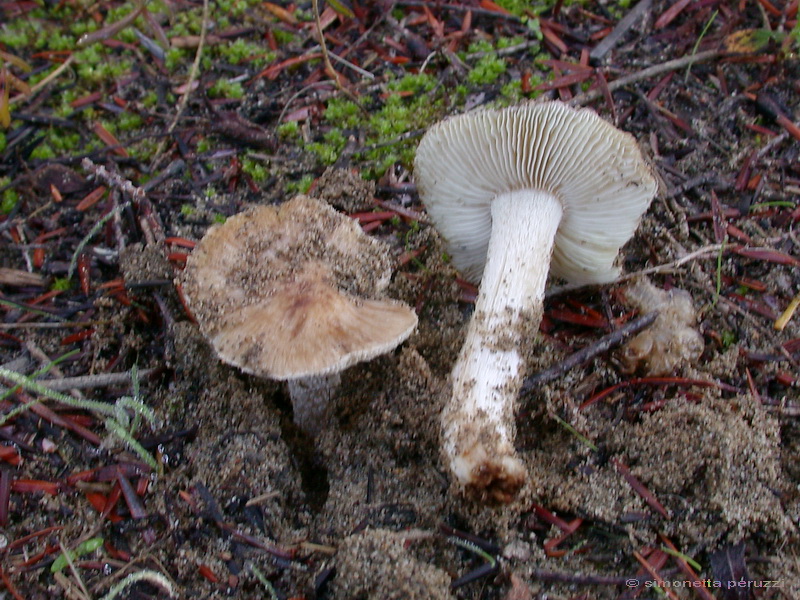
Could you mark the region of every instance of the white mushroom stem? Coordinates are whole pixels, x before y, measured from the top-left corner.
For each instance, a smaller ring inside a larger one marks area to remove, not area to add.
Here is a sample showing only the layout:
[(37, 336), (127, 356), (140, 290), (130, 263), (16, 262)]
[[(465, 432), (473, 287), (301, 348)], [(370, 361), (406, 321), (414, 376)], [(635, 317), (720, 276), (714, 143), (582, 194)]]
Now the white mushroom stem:
[(563, 211), (561, 202), (552, 194), (535, 190), (519, 190), (498, 195), (491, 204), (492, 225), (486, 261), (474, 314), (468, 327), (466, 339), (452, 373), (452, 396), (443, 414), (443, 437), (445, 457), (460, 483), (491, 499), (509, 501), (526, 479), (525, 470), (514, 449), (514, 417), (516, 400), (525, 372), (525, 359), (522, 353), (523, 335), (535, 335), (541, 318), (544, 293), (554, 241)]
[(325, 375), (310, 376), (287, 380), (288, 387), (293, 409), (293, 420), (298, 427), (310, 435), (316, 437), (328, 424), (330, 419), (329, 408), (330, 401), (341, 381), (339, 372)]

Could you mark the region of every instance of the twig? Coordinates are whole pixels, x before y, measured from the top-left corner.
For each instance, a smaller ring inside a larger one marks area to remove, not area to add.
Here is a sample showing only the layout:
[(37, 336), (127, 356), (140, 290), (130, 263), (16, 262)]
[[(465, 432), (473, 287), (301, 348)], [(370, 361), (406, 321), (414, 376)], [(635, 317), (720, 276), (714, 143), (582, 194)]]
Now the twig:
[[(633, 83), (653, 77), (664, 73), (681, 69), (689, 65), (708, 61), (723, 55), (723, 52), (719, 50), (709, 50), (697, 54), (686, 56), (649, 67), (635, 73), (620, 78), (608, 83), (608, 89), (612, 92)], [(602, 96), (603, 91), (599, 89), (593, 89), (578, 95), (568, 102), (570, 105), (575, 106), (586, 104)]]
[(363, 112), (367, 112), (353, 93), (342, 84), (339, 73), (334, 69), (330, 60), (330, 54), (327, 45), (322, 27), (319, 5), (319, 0), (312, 0), (312, 6), (315, 18), (315, 22), (323, 59), (325, 70), (333, 80), (337, 88), (359, 107)]
[(374, 74), (335, 54), (336, 53), (329, 53), (328, 56), (348, 68), (358, 73), (364, 77), (372, 80), (376, 78)]
[[(178, 122), (188, 103), (189, 96), (191, 93), (194, 81), (197, 79), (201, 60), (204, 49), (208, 27), (209, 15), (209, 0), (203, 0), (203, 10), (200, 37), (195, 56), (190, 72), (188, 80), (185, 85), (185, 91), (179, 102), (177, 111), (167, 131), (168, 135), (172, 133), (176, 127)], [(155, 170), (155, 166), (160, 162), (160, 157), (166, 144), (166, 137), (161, 142), (154, 155), (151, 172)]]
[(62, 72), (68, 68), (75, 59), (75, 54), (71, 54), (67, 60), (46, 77), (35, 85), (31, 87), (30, 91), (26, 94), (20, 94), (9, 100), (9, 105), (13, 105), (19, 102), (27, 99), (31, 97), (59, 76), (60, 76)]
[(121, 205), (117, 205), (110, 211), (101, 217), (90, 230), (88, 234), (79, 242), (72, 256), (68, 270), (68, 279), (72, 279), (77, 265), (78, 258), (91, 239), (100, 231), (107, 221), (115, 216), (119, 212), (130, 206), (130, 200)]
[(82, 592), (84, 597), (88, 599), (91, 598), (85, 584), (75, 566), (72, 554), (64, 545), (62, 540), (59, 537), (59, 547), (62, 553), (62, 555), (65, 559), (68, 566)]
[(113, 587), (109, 591), (101, 600), (115, 600), (125, 588), (139, 581), (145, 581), (154, 586), (159, 587), (171, 597), (177, 597), (177, 592), (174, 586), (167, 577), (160, 573), (150, 570), (142, 570), (131, 574)]
[(597, 356), (623, 343), (626, 339), (648, 327), (654, 322), (658, 315), (658, 311), (653, 311), (628, 323), (620, 328), (601, 338), (594, 343), (576, 352), (557, 364), (525, 379), (521, 389), (522, 393), (530, 391), (536, 386), (553, 380), (572, 369), (585, 363)]
[[(73, 389), (93, 389), (121, 385), (128, 385), (131, 381), (131, 376), (130, 372), (124, 372), (120, 373), (107, 373), (91, 375), (70, 377), (48, 380), (37, 380), (41, 385), (55, 391), (63, 391)], [(155, 368), (150, 368), (139, 371), (139, 377), (146, 378), (157, 371)]]
[(103, 165), (98, 165), (88, 158), (84, 158), (81, 163), (82, 167), (96, 178), (105, 182), (108, 186), (119, 190), (137, 202), (145, 198), (145, 192), (143, 188), (136, 186), (129, 180), (123, 177), (118, 173), (110, 171)]
[(516, 53), (539, 45), (539, 41), (536, 39), (530, 40), (514, 45), (499, 49), (495, 49), (487, 51), (476, 52), (465, 56), (465, 59), (470, 60), (476, 60), (488, 56), (495, 56), (499, 57), (511, 55)]
[(323, 61), (325, 65), (325, 69), (330, 77), (331, 76), (339, 90), (344, 92), (344, 87), (339, 79), (339, 75), (334, 69), (330, 60), (330, 56), (324, 36), (322, 26), (318, 0), (312, 0), (312, 7), (314, 14), (317, 32), (322, 53)]
[(678, 600), (673, 590), (665, 585), (664, 581), (653, 566), (638, 552), (634, 551), (633, 553), (636, 559), (651, 576), (666, 596), (671, 600)]
[(112, 322), (111, 318), (106, 320), (93, 321), (58, 322), (54, 323), (49, 322), (45, 323), (34, 322), (16, 323), (0, 323), (0, 330), (31, 329), (49, 329), (72, 328), (82, 328), (91, 327), (99, 325), (104, 325)]
[[(25, 346), (31, 356), (35, 359), (40, 361), (44, 366), (32, 375), (35, 377), (43, 375), (49, 372), (60, 378), (64, 377), (63, 371), (57, 365), (69, 356), (76, 354), (77, 352), (73, 351), (55, 360), (52, 359), (33, 342), (27, 341)], [(82, 399), (82, 395), (79, 390), (67, 387), (65, 389)]]
[[(648, 268), (621, 276), (614, 280), (607, 283), (612, 284), (620, 283), (640, 276), (660, 273), (669, 272), (682, 265), (695, 259), (711, 255), (716, 255), (724, 245), (720, 244), (714, 244), (702, 247), (674, 261)], [(567, 284), (549, 289), (545, 296), (549, 298), (570, 291), (584, 287), (583, 285), (571, 284)]]
[(519, 22), (521, 19), (516, 15), (507, 12), (503, 12), (481, 8), (467, 3), (459, 4), (444, 4), (440, 2), (419, 0), (401, 0), (395, 3), (397, 6), (420, 7), (428, 7), (432, 9), (438, 9), (456, 12), (470, 12), (475, 15), (484, 16), (503, 20), (507, 20)]
[(619, 41), (633, 26), (634, 22), (638, 19), (642, 17), (652, 4), (652, 0), (642, 0), (619, 21), (610, 34), (604, 37), (591, 51), (589, 57), (593, 63), (601, 60)]
[(383, 148), (392, 146), (414, 138), (420, 137), (425, 133), (426, 129), (418, 129), (416, 130), (408, 131), (388, 141), (376, 144), (365, 146), (355, 151), (354, 154), (361, 154)]

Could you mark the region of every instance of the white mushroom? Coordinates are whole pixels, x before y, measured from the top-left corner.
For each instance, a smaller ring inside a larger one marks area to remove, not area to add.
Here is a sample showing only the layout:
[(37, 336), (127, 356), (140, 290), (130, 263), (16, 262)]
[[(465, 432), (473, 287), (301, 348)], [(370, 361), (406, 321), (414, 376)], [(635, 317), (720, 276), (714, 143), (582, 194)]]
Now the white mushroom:
[(514, 415), (516, 399), (525, 372), (524, 339), (537, 333), (548, 272), (579, 284), (610, 282), (619, 273), (614, 264), (619, 248), (632, 236), (658, 185), (631, 135), (621, 132), (589, 110), (575, 110), (557, 101), (539, 104), (528, 103), (502, 110), (482, 110), (448, 119), (432, 127), (422, 139), (415, 158), (415, 175), (419, 192), (431, 219), (445, 240), (454, 263), (464, 276), (481, 286), (465, 341), (452, 373), (452, 396), (442, 416), (443, 453), (458, 482), (487, 500), (510, 501), (526, 479), (526, 471), (514, 448)]
[(280, 206), (259, 206), (228, 219), (225, 223), (210, 229), (191, 254), (181, 279), (183, 292), (201, 330), (222, 360), (256, 376), (288, 381), (296, 424), (313, 434), (324, 426), (328, 397), (338, 383), (338, 373), (348, 367), (392, 350), (411, 334), (418, 320), (412, 308), (381, 296), (391, 279), (391, 256), (386, 245), (364, 234), (356, 222), (321, 202), (301, 195)]

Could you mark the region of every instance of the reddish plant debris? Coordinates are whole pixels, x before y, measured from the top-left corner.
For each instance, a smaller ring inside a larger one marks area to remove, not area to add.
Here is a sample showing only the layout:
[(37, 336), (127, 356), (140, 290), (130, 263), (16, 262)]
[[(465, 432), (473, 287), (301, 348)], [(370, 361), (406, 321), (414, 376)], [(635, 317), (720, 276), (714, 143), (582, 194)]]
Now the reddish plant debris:
[(650, 556), (646, 558), (638, 552), (634, 551), (633, 555), (642, 566), (646, 573), (658, 584), (665, 594), (671, 600), (679, 600), (672, 588), (664, 583), (665, 579), (659, 574), (658, 570), (663, 567), (667, 560), (667, 555), (663, 552), (659, 550), (654, 550)]
[(616, 459), (612, 459), (612, 463), (614, 464), (618, 471), (635, 492), (645, 500), (647, 504), (666, 519), (671, 519), (670, 515), (664, 507), (648, 489), (633, 475), (625, 464)]
[(723, 389), (729, 389), (731, 387), (717, 382), (690, 379), (678, 377), (644, 377), (627, 380), (598, 392), (580, 405), (580, 410), (583, 410), (605, 398), (617, 391), (629, 387), (643, 385), (653, 385), (657, 386), (666, 385), (691, 386), (708, 387), (720, 387)]
[(16, 479), (11, 481), (11, 491), (18, 493), (34, 493), (41, 492), (50, 495), (55, 495), (59, 493), (61, 489), (61, 484), (57, 482), (27, 479)]
[(680, 569), (694, 585), (693, 588), (698, 597), (704, 600), (714, 600), (713, 596), (702, 583), (702, 579), (695, 571), (692, 567), (680, 554), (676, 546), (663, 534), (658, 535), (666, 547), (673, 551), (672, 558), (678, 565)]
[(83, 212), (86, 211), (98, 203), (104, 196), (107, 190), (106, 186), (99, 186), (83, 198), (76, 206), (76, 210)]
[(21, 456), (16, 448), (12, 446), (0, 445), (0, 460), (4, 461), (14, 466), (18, 466), (21, 461)]
[(215, 574), (211, 568), (206, 565), (202, 564), (198, 566), (198, 572), (202, 577), (215, 584), (219, 583), (220, 581), (219, 577)]

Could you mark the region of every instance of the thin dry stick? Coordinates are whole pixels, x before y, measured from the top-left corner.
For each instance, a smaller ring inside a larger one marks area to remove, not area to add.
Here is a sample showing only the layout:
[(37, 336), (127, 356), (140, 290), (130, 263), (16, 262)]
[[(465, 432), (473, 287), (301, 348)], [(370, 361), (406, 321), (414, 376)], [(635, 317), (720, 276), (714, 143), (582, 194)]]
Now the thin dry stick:
[(143, 189), (134, 185), (131, 181), (123, 177), (118, 173), (110, 171), (103, 165), (98, 165), (88, 158), (84, 158), (81, 165), (85, 170), (92, 174), (95, 178), (103, 180), (109, 187), (117, 189), (121, 191), (137, 202), (143, 199), (146, 195)]
[[(131, 372), (123, 372), (121, 373), (105, 373), (92, 375), (69, 377), (61, 377), (57, 379), (36, 380), (43, 386), (56, 391), (98, 388), (120, 385), (129, 385), (131, 382)], [(141, 369), (138, 374), (141, 379), (145, 379), (155, 372), (155, 368)]]
[(621, 344), (627, 339), (648, 327), (654, 322), (658, 315), (658, 311), (653, 311), (630, 322), (598, 340), (592, 344), (574, 353), (559, 363), (545, 370), (526, 378), (521, 389), (521, 393), (527, 392), (540, 385), (555, 379), (573, 368), (586, 363), (593, 358)]
[[(724, 53), (719, 50), (709, 50), (696, 54), (686, 56), (649, 67), (635, 73), (620, 78), (608, 83), (608, 89), (612, 92), (635, 82), (643, 80), (668, 72), (678, 70), (696, 63), (708, 61), (720, 56)], [(599, 89), (594, 89), (578, 95), (568, 102), (570, 105), (575, 106), (582, 105), (592, 101), (602, 96), (603, 91)]]
[(32, 322), (20, 323), (0, 323), (0, 330), (31, 329), (49, 329), (72, 328), (80, 328), (91, 327), (99, 325), (104, 325), (112, 322), (112, 320), (93, 321), (45, 323)]
[[(53, 374), (60, 378), (64, 378), (64, 374), (61, 370), (46, 353), (39, 348), (33, 341), (27, 341), (25, 344), (26, 348), (31, 356), (45, 365), (49, 366), (49, 371)], [(82, 393), (77, 389), (68, 387), (63, 389), (67, 389), (75, 396), (79, 398), (83, 398)]]
[(26, 94), (21, 94), (10, 99), (9, 104), (13, 105), (19, 102), (26, 100), (31, 97), (54, 80), (55, 79), (74, 62), (75, 54), (71, 54), (67, 60), (47, 76), (35, 85), (31, 87), (30, 91)]
[(322, 28), (321, 19), (318, 0), (312, 0), (312, 5), (315, 17), (315, 22), (320, 45), (325, 65), (325, 69), (335, 82), (338, 88), (343, 92), (343, 87), (338, 74), (334, 69), (330, 60), (329, 53)]
[[(702, 247), (674, 261), (620, 276), (616, 279), (608, 283), (609, 285), (623, 282), (638, 277), (651, 274), (669, 272), (682, 265), (695, 259), (707, 256), (716, 256), (725, 244), (714, 244)], [(548, 298), (586, 286), (578, 284), (568, 284), (552, 288), (545, 294)]]
[(330, 60), (330, 56), (325, 39), (321, 21), (321, 17), (319, 7), (319, 0), (312, 0), (312, 6), (315, 17), (315, 22), (319, 39), (320, 46), (322, 51), (323, 61), (325, 65), (325, 70), (333, 80), (337, 88), (364, 111), (365, 111), (361, 104), (352, 92), (343, 85), (340, 79), (338, 72), (334, 69)]
[[(197, 78), (200, 64), (205, 44), (208, 26), (209, 16), (209, 0), (203, 0), (203, 9), (200, 38), (198, 44), (193, 64), (192, 65), (187, 83), (185, 84), (186, 88), (180, 100), (177, 111), (172, 122), (167, 131), (168, 135), (172, 133), (176, 127), (178, 122), (188, 103), (189, 96), (192, 90), (193, 83)], [(163, 138), (156, 152), (152, 164), (153, 171), (160, 160), (161, 155), (167, 142), (167, 138)]]

